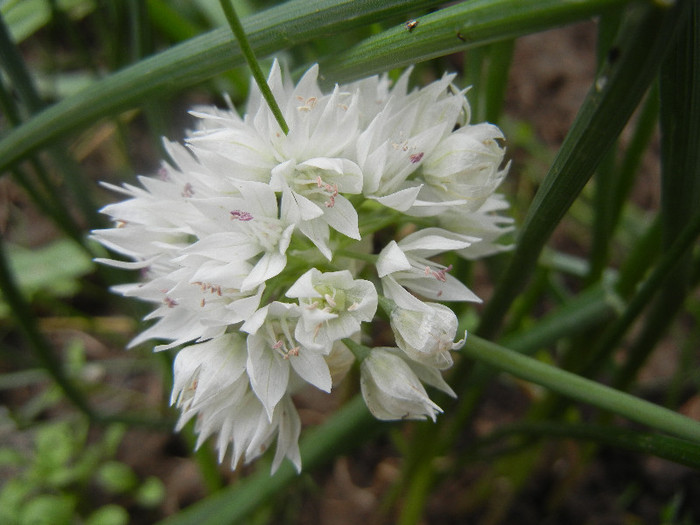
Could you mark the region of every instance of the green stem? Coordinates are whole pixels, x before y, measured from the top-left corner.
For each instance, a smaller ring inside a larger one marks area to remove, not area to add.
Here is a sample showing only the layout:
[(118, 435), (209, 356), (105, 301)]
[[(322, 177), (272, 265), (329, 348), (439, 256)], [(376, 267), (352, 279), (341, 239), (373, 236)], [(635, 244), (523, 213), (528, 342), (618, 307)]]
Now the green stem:
[[(226, 488), (164, 520), (161, 525), (183, 525), (195, 523), (199, 525), (218, 525), (224, 523), (249, 523), (251, 514), (268, 500), (277, 496), (286, 488), (299, 480), (299, 476), (289, 462), (284, 462), (274, 476), (270, 476), (269, 470), (261, 467), (252, 475), (246, 478), (242, 482)], [(356, 396), (323, 425), (310, 431), (301, 442), (300, 448), (303, 465), (306, 470), (310, 471), (367, 441), (369, 437), (391, 428), (391, 425), (379, 424), (369, 413), (361, 396)]]
[(700, 234), (700, 212), (695, 214), (692, 221), (685, 227), (671, 248), (656, 267), (652, 273), (629, 302), (622, 316), (606, 329), (595, 348), (591, 351), (585, 375), (590, 375), (592, 366), (597, 368), (630, 327), (634, 321), (642, 312), (656, 293), (664, 287), (669, 277), (675, 273), (674, 271), (682, 262), (686, 253), (691, 249), (695, 240)]
[(587, 403), (664, 432), (695, 442), (700, 444), (700, 423), (667, 409), (625, 393), (546, 364), (470, 334), (462, 351), (467, 356), (523, 379), (540, 385), (576, 400)]
[[(628, 450), (641, 454), (650, 454), (698, 469), (700, 465), (700, 450), (696, 444), (668, 436), (640, 432), (634, 429), (579, 423), (545, 422), (525, 422), (508, 425), (497, 430), (470, 446), (469, 456), (483, 457), (485, 448), (509, 438), (524, 436), (548, 438), (573, 439), (584, 441), (589, 441), (602, 445), (611, 446)], [(502, 450), (497, 453), (499, 457), (503, 454)]]
[(257, 60), (233, 5), (232, 1), (226, 0), (220, 0), (220, 3), (231, 29), (239, 44), (242, 53), (252, 72), (254, 78), (263, 96), (267, 102), (274, 116), (285, 135), (289, 134), (289, 128), (285, 120), (281, 110), (271, 91)]
[(342, 341), (354, 355), (358, 362), (362, 362), (371, 352), (371, 348), (368, 347), (356, 342), (349, 338), (344, 338)]
[(655, 8), (631, 9), (620, 32), (621, 38), (617, 44), (621, 51), (620, 56), (607, 62), (588, 94), (559, 152), (535, 197), (519, 235), (517, 246), (509, 265), (484, 310), (478, 331), (482, 336), (490, 338), (497, 333), (512, 303), (530, 278), (542, 249), (557, 225), (585, 185), (609, 148), (609, 144), (618, 136), (657, 73), (679, 22), (687, 14), (688, 2), (680, 2), (670, 9), (660, 10)]

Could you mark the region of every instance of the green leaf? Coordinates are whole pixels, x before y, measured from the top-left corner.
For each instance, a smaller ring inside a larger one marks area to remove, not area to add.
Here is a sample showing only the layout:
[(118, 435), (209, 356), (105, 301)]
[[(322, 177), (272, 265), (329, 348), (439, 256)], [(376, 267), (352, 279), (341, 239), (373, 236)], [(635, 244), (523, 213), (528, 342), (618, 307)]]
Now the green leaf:
[(520, 378), (537, 384), (571, 398), (620, 415), (628, 419), (692, 442), (700, 444), (700, 422), (696, 421), (667, 409), (620, 391), (536, 360), (470, 334), (462, 351), (464, 355)]
[(128, 524), (130, 518), (128, 512), (121, 506), (114, 504), (110, 504), (101, 507), (90, 515), (85, 522), (85, 525), (124, 525)]
[[(228, 28), (221, 28), (207, 33), (143, 60), (96, 83), (91, 87), (46, 109), (10, 132), (0, 143), (0, 172), (40, 147), (72, 131), (92, 124), (98, 119), (142, 104), (150, 97), (160, 97), (211, 78), (215, 75), (245, 63)], [(439, 0), (388, 0), (381, 2), (374, 0), (327, 0), (311, 2), (294, 0), (246, 18), (242, 23), (255, 54), (262, 56), (323, 36), (332, 35), (407, 12), (441, 4)]]
[[(0, 12), (9, 28), (14, 41), (21, 42), (47, 24), (51, 18), (51, 2), (47, 0), (12, 0), (3, 2), (0, 6)], [(69, 13), (72, 19), (80, 19), (95, 9), (95, 2), (90, 0), (58, 0), (56, 3), (58, 8)]]
[(69, 495), (60, 495), (43, 494), (32, 499), (23, 505), (19, 517), (19, 525), (67, 525), (71, 524), (76, 504), (76, 497)]
[(689, 2), (679, 2), (669, 9), (631, 7), (621, 30), (621, 37), (615, 44), (620, 53), (612, 55), (599, 74), (551, 167), (533, 201), (519, 235), (516, 249), (510, 262), (483, 314), (479, 332), (483, 337), (492, 337), (496, 332), (511, 303), (528, 281), (543, 247), (559, 222), (578, 195), (626, 123), (655, 76), (673, 38), (674, 32), (686, 13)]
[(109, 461), (100, 466), (96, 474), (98, 482), (104, 489), (113, 494), (121, 494), (129, 492), (135, 489), (138, 484), (138, 478), (131, 468), (126, 464), (115, 461)]
[[(71, 240), (63, 239), (54, 242), (46, 246), (35, 249), (29, 249), (14, 245), (8, 246), (9, 264), (17, 279), (17, 283), (25, 297), (31, 299), (39, 292), (60, 297), (70, 296), (78, 290), (80, 285), (79, 279), (93, 270), (93, 264), (89, 256)], [(9, 312), (9, 307), (4, 301), (0, 301), (0, 316), (6, 316)]]

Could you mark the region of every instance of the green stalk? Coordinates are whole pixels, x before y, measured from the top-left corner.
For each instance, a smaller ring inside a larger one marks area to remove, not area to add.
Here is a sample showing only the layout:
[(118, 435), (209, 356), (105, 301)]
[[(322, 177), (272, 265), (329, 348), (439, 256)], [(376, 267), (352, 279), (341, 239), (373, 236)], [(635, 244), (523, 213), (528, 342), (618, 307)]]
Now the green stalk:
[(654, 221), (636, 242), (619, 270), (619, 278), (615, 284), (615, 290), (619, 293), (621, 297), (628, 298), (633, 294), (639, 283), (647, 273), (649, 269), (659, 257), (661, 244), (661, 221), (658, 214)]
[(588, 0), (584, 2), (563, 2), (559, 0), (473, 0), (452, 5), (416, 19), (418, 25), (409, 32), (403, 24), (373, 36), (344, 52), (322, 60), (321, 69), (327, 78), (335, 82), (359, 78), (398, 67), (402, 67), (449, 54), (559, 26), (619, 8), (631, 2), (624, 0)]
[[(273, 498), (278, 497), (285, 488), (299, 480), (299, 476), (290, 462), (285, 461), (274, 475), (270, 475), (269, 470), (261, 465), (255, 473), (236, 484), (232, 485), (162, 521), (160, 525), (187, 525), (195, 523), (199, 525), (219, 525), (223, 523), (248, 523), (251, 514), (263, 504)], [(310, 431), (302, 440), (300, 447), (304, 469), (311, 471), (327, 463), (332, 459), (355, 448), (377, 432), (391, 428), (391, 425), (381, 424), (371, 417), (361, 396), (357, 396), (335, 413), (324, 425)]]
[(618, 173), (612, 188), (613, 215), (611, 219), (613, 225), (617, 225), (625, 203), (634, 183), (636, 174), (655, 131), (659, 112), (659, 102), (658, 83), (654, 81), (643, 103), (629, 143), (618, 168)]
[[(580, 441), (589, 441), (599, 445), (610, 446), (631, 451), (638, 454), (652, 455), (700, 470), (700, 448), (694, 443), (664, 435), (645, 433), (630, 429), (610, 426), (575, 423), (547, 422), (525, 422), (516, 423), (502, 427), (480, 440), (470, 445), (469, 458), (483, 458), (485, 448), (498, 443), (506, 439), (524, 436), (537, 438), (556, 439), (574, 439)], [(496, 457), (504, 455), (502, 451), (498, 451)]]
[[(664, 290), (670, 280), (675, 279), (678, 268), (700, 234), (700, 211), (693, 218), (693, 219), (683, 230), (677, 240), (655, 268), (649, 277), (630, 300), (621, 317), (607, 328), (596, 345), (587, 358), (587, 365), (584, 369), (584, 375), (589, 375), (602, 364), (616, 346), (632, 324), (648, 305), (655, 294), (661, 290)], [(672, 305), (678, 302), (678, 307), (683, 302), (675, 300), (670, 304), (666, 304), (662, 311), (667, 311), (668, 308), (675, 309)]]
[(508, 85), (508, 75), (512, 59), (515, 40), (513, 39), (506, 40), (494, 43), (489, 46), (488, 59), (488, 71), (485, 79), (482, 82), (486, 85), (484, 121), (494, 123), (498, 123), (500, 119), (505, 96), (506, 89)]
[(700, 423), (667, 409), (614, 389), (523, 355), (470, 334), (462, 351), (466, 356), (520, 378), (537, 384), (571, 398), (617, 414), (631, 420), (672, 435), (700, 444)]
[[(232, 54), (232, 35), (229, 28), (221, 28), (195, 38), (157, 54), (95, 82), (90, 88), (50, 106), (11, 132), (0, 141), (0, 172), (37, 149), (71, 132), (91, 125), (98, 119), (139, 105), (152, 96), (159, 97), (199, 83), (245, 62), (237, 47)], [(311, 2), (304, 0), (293, 0), (246, 18), (243, 25), (252, 47), (258, 55), (266, 55), (326, 35), (362, 27), (368, 23), (406, 14), (412, 11), (441, 4), (441, 0), (387, 0), (380, 2), (373, 0), (322, 0)], [(106, 10), (112, 6), (113, 2), (106, 2)]]
[(592, 237), (589, 256), (589, 272), (586, 278), (586, 284), (590, 285), (600, 280), (608, 263), (610, 244), (614, 227), (612, 223), (614, 215), (611, 200), (612, 190), (616, 173), (615, 158), (617, 150), (614, 143), (602, 159), (595, 173), (595, 190), (593, 208), (593, 218)]
[(220, 0), (220, 4), (223, 10), (230, 27), (235, 37), (238, 42), (242, 53), (262, 94), (279, 125), (286, 136), (289, 132), (289, 128), (285, 120), (281, 110), (267, 82), (248, 40), (244, 30), (233, 5), (232, 0)]
[(582, 189), (613, 141), (619, 134), (653, 79), (669, 47), (678, 22), (683, 19), (688, 3), (679, 1), (673, 8), (663, 10), (655, 8), (633, 9), (629, 12), (617, 45), (621, 54), (612, 62), (608, 62), (588, 94), (580, 111), (539, 190), (520, 231), (517, 246), (510, 263), (485, 309), (478, 332), (486, 337), (494, 337), (512, 302), (527, 282), (536, 264), (538, 256), (554, 229)]

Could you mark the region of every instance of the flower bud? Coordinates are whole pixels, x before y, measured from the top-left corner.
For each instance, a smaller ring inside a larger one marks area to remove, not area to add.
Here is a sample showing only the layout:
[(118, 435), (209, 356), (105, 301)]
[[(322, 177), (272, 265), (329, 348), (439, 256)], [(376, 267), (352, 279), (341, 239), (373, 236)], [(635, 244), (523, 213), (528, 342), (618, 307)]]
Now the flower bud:
[(441, 370), (449, 368), (453, 363), (450, 351), (462, 348), (464, 340), (454, 343), (458, 324), (457, 317), (451, 309), (441, 304), (425, 302), (421, 310), (415, 310), (404, 308), (398, 306), (391, 312), (390, 323), (394, 333), (396, 342), (400, 349), (404, 351), (408, 357), (422, 364), (435, 367)]
[(363, 397), (370, 411), (377, 419), (384, 420), (412, 419), (417, 420), (422, 420), (429, 416), (434, 422), (437, 414), (442, 412), (441, 408), (430, 399), (419, 379), (404, 360), (389, 348), (380, 347), (374, 349), (362, 363), (361, 368), (361, 389)]

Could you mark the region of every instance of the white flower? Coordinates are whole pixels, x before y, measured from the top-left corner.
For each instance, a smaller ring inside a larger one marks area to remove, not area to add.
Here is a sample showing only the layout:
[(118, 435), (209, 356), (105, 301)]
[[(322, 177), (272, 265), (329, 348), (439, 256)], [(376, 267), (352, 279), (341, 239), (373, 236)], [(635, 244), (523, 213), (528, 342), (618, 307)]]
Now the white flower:
[(365, 176), (364, 194), (402, 212), (411, 209), (421, 188), (421, 183), (410, 180), (412, 175), (418, 171), (424, 161), (434, 150), (468, 114), (468, 107), (463, 93), (452, 90), (451, 85), (454, 75), (445, 75), (441, 80), (407, 94), (409, 70), (403, 74), (386, 99), (380, 88), (381, 109), (357, 138), (357, 158)]
[(379, 347), (373, 349), (361, 364), (361, 389), (363, 397), (372, 415), (381, 420), (414, 419), (424, 419), (428, 417), (435, 421), (437, 414), (442, 412), (441, 408), (431, 401), (420, 380), (416, 374), (401, 356), (390, 348)]
[(399, 284), (426, 298), (439, 301), (473, 301), (478, 302), (482, 301), (460, 281), (450, 274), (450, 267), (427, 259), (442, 252), (464, 249), (477, 239), (438, 228), (427, 228), (411, 234), (398, 242), (392, 241), (380, 252), (376, 267), (384, 287), (385, 295), (399, 302), (401, 296), (411, 295), (401, 290)]
[(276, 406), (287, 392), (290, 384), (290, 376), (293, 371), (303, 380), (326, 392), (330, 391), (332, 382), (329, 369), (323, 355), (329, 352), (330, 348), (323, 352), (315, 346), (306, 346), (295, 338), (294, 334), (301, 312), (297, 305), (278, 302), (274, 302), (258, 310), (240, 329), (249, 333), (247, 344), (248, 348), (247, 371), (252, 389), (265, 408), (271, 421)]
[[(452, 364), (451, 351), (459, 348), (456, 314), (436, 301), (480, 301), (452, 272), (444, 257), (453, 252), (470, 259), (506, 249), (496, 241), (511, 225), (499, 212), (508, 206), (492, 194), (509, 168), (500, 169), (504, 153), (501, 130), (489, 124), (469, 125), (470, 111), (464, 92), (454, 87), (452, 74), (421, 88), (408, 92), (409, 70), (392, 86), (386, 74), (320, 91), (317, 65), (310, 68), (295, 85), (275, 61), (267, 81), (290, 129), (286, 135), (254, 83), (244, 116), (229, 108), (197, 107), (191, 112), (197, 123), (182, 144), (163, 143), (173, 164), (163, 164), (156, 177), (139, 177), (139, 185), (105, 186), (126, 196), (126, 200), (102, 209), (114, 221), (114, 227), (93, 232), (93, 238), (126, 260), (98, 259), (104, 263), (141, 272), (139, 282), (114, 287), (115, 292), (152, 303), (151, 326), (131, 340), (130, 347), (157, 338), (156, 351), (181, 347), (174, 360), (174, 380), (171, 402), (181, 410), (178, 428), (195, 418), (199, 445), (214, 434), (221, 461), (230, 449), (232, 468), (257, 458), (276, 440), (273, 472), (285, 457), (301, 468), (298, 441), (301, 425), (292, 396), (308, 384), (329, 393), (356, 360), (350, 348), (361, 358), (361, 389), (369, 409), (378, 419), (434, 419), (441, 410), (427, 395), (423, 383), (454, 396), (439, 372)], [(367, 336), (364, 324), (374, 320), (379, 299), (375, 283), (380, 280), (384, 297), (395, 305), (389, 318), (398, 348), (375, 347), (366, 358), (357, 343)], [(418, 221), (408, 216), (420, 216), (422, 228), (397, 241), (386, 237), (394, 231), (405, 231)], [(377, 257), (374, 247), (379, 240), (387, 243)], [(298, 303), (280, 302), (283, 295)]]
[(354, 279), (348, 270), (323, 273), (313, 267), (298, 279), (285, 295), (291, 298), (299, 298), (302, 319), (296, 328), (296, 339), (308, 346), (317, 346), (328, 353), (335, 341), (351, 336), (359, 331), (361, 323), (371, 321), (376, 311), (378, 302), (377, 292), (373, 284), (366, 280)]
[(458, 207), (463, 210), (476, 211), (496, 189), (508, 172), (510, 164), (500, 169), (506, 150), (498, 143), (505, 138), (500, 129), (491, 124), (482, 123), (475, 125), (466, 125), (453, 132), (447, 137), (426, 157), (417, 181), (425, 183), (418, 196), (418, 200), (411, 212), (416, 215), (437, 215), (450, 208)]
[(202, 199), (192, 199), (191, 204), (202, 213), (203, 218), (193, 223), (192, 228), (200, 240), (183, 250), (183, 256), (177, 259), (180, 264), (200, 268), (195, 277), (196, 281), (226, 283), (227, 276), (238, 275), (245, 261), (254, 265), (251, 269), (245, 269), (245, 276), (240, 282), (239, 287), (242, 292), (250, 291), (281, 272), (286, 265), (286, 252), (295, 226), (279, 219), (276, 195), (269, 185), (256, 182), (241, 182), (235, 186), (236, 194)]
[(288, 223), (297, 225), (300, 231), (312, 241), (328, 260), (333, 256), (328, 246), (329, 226), (349, 237), (360, 241), (357, 213), (351, 202), (340, 193), (357, 194), (361, 192), (363, 180), (359, 167), (348, 159), (316, 158), (297, 164), (290, 160), (277, 166), (272, 170), (271, 187), (282, 194), (282, 217)]
[(458, 325), (457, 317), (451, 309), (441, 304), (417, 301), (416, 305), (411, 309), (398, 306), (391, 311), (390, 320), (398, 347), (403, 351), (413, 360), (425, 365), (442, 370), (452, 367), (453, 361), (449, 351), (460, 349), (464, 344), (465, 340), (454, 342)]
[(301, 425), (296, 410), (288, 396), (277, 404), (271, 418), (251, 390), (246, 371), (247, 354), (245, 337), (240, 334), (227, 334), (207, 342), (188, 346), (179, 352), (174, 362), (174, 380), (171, 400), (182, 412), (177, 428), (181, 429), (192, 417), (196, 417), (196, 430), (199, 434), (197, 448), (212, 434), (218, 433), (217, 444), (219, 451), (219, 460), (222, 461), (229, 444), (233, 444), (231, 465), (234, 469), (243, 457), (247, 463), (263, 453), (276, 436), (277, 448), (271, 471), (276, 470), (284, 457), (288, 457), (300, 471), (301, 465), (298, 442)]
[(513, 246), (495, 242), (503, 235), (513, 230), (513, 219), (499, 214), (498, 212), (508, 209), (509, 205), (502, 194), (492, 194), (477, 211), (471, 212), (458, 208), (451, 208), (440, 214), (438, 218), (442, 227), (454, 232), (476, 236), (479, 240), (467, 247), (456, 251), (459, 256), (469, 260), (474, 260), (505, 251), (510, 250)]

